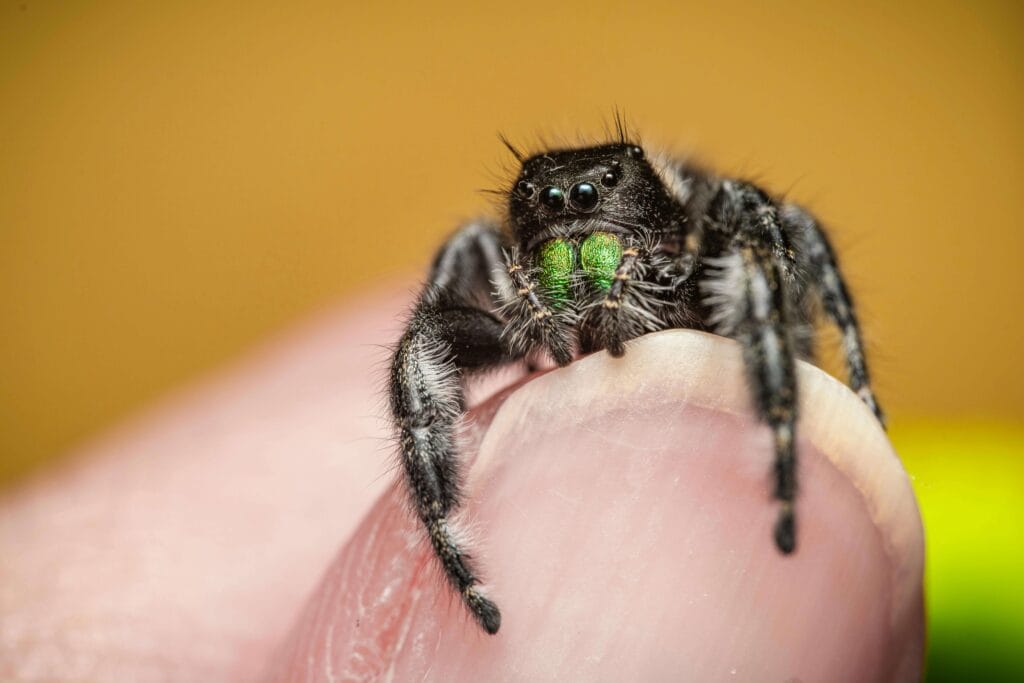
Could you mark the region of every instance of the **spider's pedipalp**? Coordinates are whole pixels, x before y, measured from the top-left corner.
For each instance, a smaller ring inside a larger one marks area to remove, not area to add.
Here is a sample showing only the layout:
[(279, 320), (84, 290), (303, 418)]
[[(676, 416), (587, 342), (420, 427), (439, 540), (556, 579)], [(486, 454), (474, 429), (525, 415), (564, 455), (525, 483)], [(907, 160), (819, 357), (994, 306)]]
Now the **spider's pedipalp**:
[(552, 301), (549, 293), (544, 288), (535, 270), (524, 262), (518, 249), (513, 248), (506, 254), (508, 278), (511, 284), (500, 312), (510, 321), (503, 334), (508, 344), (520, 355), (524, 355), (537, 348), (545, 350), (559, 366), (564, 366), (571, 362), (573, 355), (573, 340), (572, 329), (576, 323), (576, 312), (564, 302)]
[(667, 260), (654, 252), (648, 240), (634, 239), (624, 248), (605, 291), (584, 308), (580, 320), (581, 342), (584, 350), (606, 348), (612, 356), (619, 357), (625, 353), (625, 342), (647, 333), (666, 328), (665, 309), (671, 306), (671, 302), (665, 295), (669, 288), (648, 278), (652, 273), (668, 268)]

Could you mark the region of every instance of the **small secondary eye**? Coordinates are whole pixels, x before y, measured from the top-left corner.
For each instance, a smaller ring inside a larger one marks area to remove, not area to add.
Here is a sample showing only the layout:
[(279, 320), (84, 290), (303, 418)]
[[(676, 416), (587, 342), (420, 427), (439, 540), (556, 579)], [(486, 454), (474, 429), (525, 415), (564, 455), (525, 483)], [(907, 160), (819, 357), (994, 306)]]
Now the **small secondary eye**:
[(621, 176), (621, 166), (617, 163), (613, 163), (610, 169), (604, 173), (601, 179), (601, 184), (607, 187), (613, 187), (617, 185)]
[(535, 191), (535, 186), (531, 183), (523, 180), (518, 182), (516, 187), (519, 194), (525, 198), (529, 199), (534, 195)]
[(644, 156), (644, 152), (642, 148), (634, 145), (627, 148), (626, 153), (628, 157), (635, 159), (642, 159)]
[(599, 200), (599, 196), (597, 188), (592, 184), (588, 182), (581, 182), (572, 187), (569, 198), (572, 205), (576, 209), (588, 212), (593, 210), (597, 207)]
[(565, 196), (561, 189), (551, 186), (543, 189), (540, 194), (540, 201), (551, 210), (559, 211), (565, 207)]

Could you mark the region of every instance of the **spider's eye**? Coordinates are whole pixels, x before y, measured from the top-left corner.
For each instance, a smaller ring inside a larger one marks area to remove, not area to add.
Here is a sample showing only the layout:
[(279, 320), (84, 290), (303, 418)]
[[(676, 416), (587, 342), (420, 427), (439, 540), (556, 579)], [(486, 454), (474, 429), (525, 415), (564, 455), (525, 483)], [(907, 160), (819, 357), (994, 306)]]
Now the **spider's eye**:
[(598, 206), (599, 197), (597, 188), (592, 184), (588, 182), (583, 182), (575, 184), (570, 191), (569, 199), (572, 206), (579, 210), (589, 212), (594, 210)]
[(638, 159), (642, 159), (644, 156), (644, 152), (642, 148), (634, 145), (627, 148), (626, 154), (629, 158)]
[(605, 187), (613, 187), (618, 184), (621, 176), (621, 167), (617, 162), (612, 164), (611, 168), (602, 175), (601, 182)]
[(540, 194), (540, 201), (548, 208), (555, 211), (559, 211), (565, 207), (565, 196), (561, 189), (551, 186), (543, 189)]
[(531, 198), (535, 192), (535, 187), (532, 183), (522, 180), (517, 183), (516, 188), (519, 194), (523, 197), (527, 199)]

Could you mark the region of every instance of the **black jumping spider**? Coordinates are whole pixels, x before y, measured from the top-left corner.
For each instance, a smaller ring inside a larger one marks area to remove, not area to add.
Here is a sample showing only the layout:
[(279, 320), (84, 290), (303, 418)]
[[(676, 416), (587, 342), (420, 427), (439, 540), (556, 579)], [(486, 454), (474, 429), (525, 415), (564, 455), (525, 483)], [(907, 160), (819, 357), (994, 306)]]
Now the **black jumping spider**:
[(736, 339), (741, 344), (756, 413), (773, 431), (775, 498), (781, 502), (773, 538), (782, 554), (795, 550), (795, 435), (797, 396), (794, 359), (811, 354), (812, 320), (818, 302), (840, 329), (851, 386), (881, 420), (882, 415), (871, 389), (857, 320), (834, 254), (817, 220), (802, 208), (776, 199), (747, 181), (720, 177), (671, 158), (650, 158), (621, 132), (617, 141), (596, 146), (550, 150), (527, 158), (508, 145), (522, 167), (507, 193), (507, 210), (500, 223), (483, 220), (464, 226), (441, 247), (393, 357), (390, 379), (390, 404), (410, 496), (446, 576), (485, 631), (497, 633), (501, 619), (497, 605), (482, 594), (473, 562), (454, 535), (449, 518), (460, 504), (461, 461), (453, 438), (464, 407), (462, 381), (468, 373), (546, 353), (559, 365), (569, 364), (575, 354), (605, 349), (621, 357), (630, 338), (669, 328), (708, 330)]

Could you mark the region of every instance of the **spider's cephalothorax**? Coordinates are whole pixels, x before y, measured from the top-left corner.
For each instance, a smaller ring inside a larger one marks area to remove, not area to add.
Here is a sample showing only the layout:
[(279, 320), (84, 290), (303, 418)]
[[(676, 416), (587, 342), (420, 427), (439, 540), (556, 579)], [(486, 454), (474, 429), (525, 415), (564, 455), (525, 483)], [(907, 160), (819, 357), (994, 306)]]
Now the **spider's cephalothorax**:
[(392, 360), (390, 402), (411, 499), (446, 576), (483, 629), (494, 634), (500, 626), (500, 610), (481, 590), (476, 568), (453, 530), (452, 516), (460, 502), (461, 463), (454, 436), (464, 408), (462, 381), (472, 372), (546, 353), (559, 365), (569, 364), (576, 353), (606, 349), (615, 357), (624, 354), (626, 341), (648, 332), (681, 327), (708, 330), (731, 337), (741, 343), (756, 414), (771, 430), (774, 455), (774, 495), (781, 505), (774, 536), (781, 553), (795, 550), (795, 437), (797, 394), (795, 359), (810, 355), (812, 319), (817, 303), (840, 328), (851, 386), (881, 420), (882, 416), (870, 387), (858, 324), (834, 255), (817, 220), (801, 207), (783, 202), (748, 182), (720, 177), (671, 158), (650, 159), (638, 145), (622, 140), (599, 146), (553, 150), (525, 158), (516, 154), (522, 168), (507, 192), (507, 212), (501, 224), (482, 220), (459, 229), (440, 249)]

